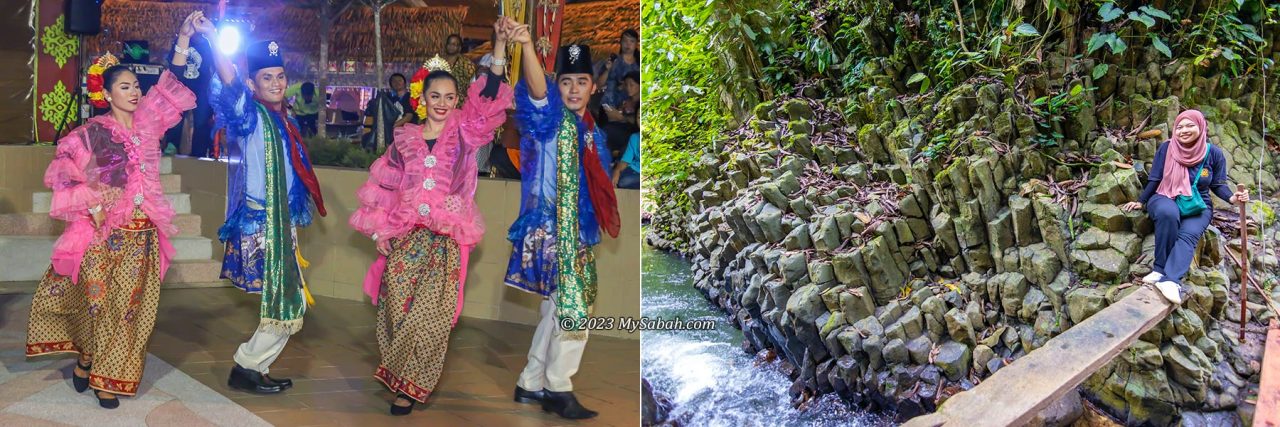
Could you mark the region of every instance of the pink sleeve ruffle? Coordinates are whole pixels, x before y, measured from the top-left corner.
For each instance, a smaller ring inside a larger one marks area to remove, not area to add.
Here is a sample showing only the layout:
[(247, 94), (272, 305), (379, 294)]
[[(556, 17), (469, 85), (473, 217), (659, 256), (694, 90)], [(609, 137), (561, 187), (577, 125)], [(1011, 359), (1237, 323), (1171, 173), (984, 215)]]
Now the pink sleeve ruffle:
[(433, 213), (432, 219), (436, 224), (432, 229), (449, 236), (463, 246), (474, 246), (479, 244), (486, 230), (482, 217), (478, 212), (464, 212), (458, 213), (442, 212), (438, 214)]
[(153, 133), (161, 133), (178, 124), (181, 120), (183, 112), (195, 108), (196, 104), (196, 95), (176, 78), (170, 71), (164, 71), (157, 82), (143, 98), (135, 114), (135, 126), (145, 129)]
[(460, 112), (462, 116), (461, 128), (463, 133), (463, 143), (469, 148), (474, 148), (492, 142), (494, 131), (506, 121), (506, 110), (512, 106), (514, 91), (511, 86), (504, 81), (500, 83), (498, 94), (493, 100), (480, 96), (487, 79), (491, 77), (486, 73), (469, 86), (467, 101)]
[(376, 233), (383, 237), (392, 229), (397, 227), (391, 223), (396, 217), (393, 213), (400, 204), (399, 186), (404, 172), (387, 159), (392, 153), (388, 151), (384, 156), (375, 161), (371, 167), (369, 180), (358, 190), (357, 195), (360, 202), (360, 208), (349, 218), (349, 224), (356, 230), (366, 235), (371, 236)]
[(61, 140), (60, 139), (55, 157), (46, 171), (44, 178), (44, 185), (53, 191), (50, 213), (51, 217), (67, 221), (87, 218), (89, 214), (86, 210), (99, 204), (101, 197), (91, 186), (85, 172), (92, 156), (79, 132), (74, 132)]

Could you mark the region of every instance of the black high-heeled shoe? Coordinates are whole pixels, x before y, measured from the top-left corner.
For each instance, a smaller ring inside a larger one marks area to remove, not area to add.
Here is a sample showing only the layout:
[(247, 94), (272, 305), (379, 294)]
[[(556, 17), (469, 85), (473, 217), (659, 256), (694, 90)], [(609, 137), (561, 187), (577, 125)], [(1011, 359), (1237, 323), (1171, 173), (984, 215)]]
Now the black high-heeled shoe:
[[(107, 409), (113, 409), (118, 408), (120, 404), (119, 399), (117, 396), (111, 393), (102, 391), (96, 391), (94, 396), (98, 399), (100, 407)], [(111, 398), (103, 398), (101, 393), (105, 393), (112, 396)]]
[(76, 375), (74, 369), (72, 377), (73, 386), (77, 393), (81, 393), (89, 388), (89, 381), (88, 374), (91, 368), (91, 364), (87, 366), (85, 365), (81, 365), (78, 360), (75, 365), (86, 373), (86, 377), (80, 377)]
[(390, 409), (390, 414), (394, 416), (403, 416), (411, 413), (416, 402), (410, 397), (404, 394), (400, 394), (396, 397), (409, 401), (409, 406), (398, 406), (394, 400), (392, 403)]

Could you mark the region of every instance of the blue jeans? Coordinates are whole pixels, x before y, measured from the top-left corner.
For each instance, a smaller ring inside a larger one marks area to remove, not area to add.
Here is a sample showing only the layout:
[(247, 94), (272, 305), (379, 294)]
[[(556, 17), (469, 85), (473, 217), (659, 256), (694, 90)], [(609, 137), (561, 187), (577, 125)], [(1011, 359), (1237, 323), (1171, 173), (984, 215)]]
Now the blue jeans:
[(1212, 206), (1195, 216), (1183, 217), (1174, 201), (1166, 196), (1158, 194), (1151, 197), (1147, 205), (1148, 216), (1154, 221), (1155, 255), (1153, 271), (1161, 273), (1165, 280), (1180, 284), (1189, 269), (1198, 242), (1209, 224), (1212, 213)]
[(640, 189), (640, 174), (634, 171), (630, 167), (623, 169), (620, 175), (617, 187), (625, 189)]

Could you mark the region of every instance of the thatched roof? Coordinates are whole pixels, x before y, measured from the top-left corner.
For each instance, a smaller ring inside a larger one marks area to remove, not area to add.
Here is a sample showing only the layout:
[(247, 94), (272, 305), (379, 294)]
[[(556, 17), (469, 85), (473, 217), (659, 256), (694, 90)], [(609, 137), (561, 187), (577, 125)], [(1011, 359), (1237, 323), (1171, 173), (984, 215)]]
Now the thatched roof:
[[(210, 16), (216, 16), (216, 5), (205, 3), (161, 2), (130, 0), (107, 0), (102, 7), (104, 33), (86, 39), (86, 47), (92, 56), (108, 50), (118, 53), (121, 40), (149, 40), (153, 63), (167, 55), (178, 26), (190, 11), (200, 9)], [(382, 12), (383, 44), (383, 58), (385, 62), (416, 62), (439, 50), (448, 34), (459, 32), (468, 10), (465, 6), (441, 7), (416, 7), (388, 6)], [(228, 16), (244, 16), (255, 24), (254, 34), (269, 34), (284, 45), (286, 52), (302, 56), (311, 61), (318, 60), (321, 21), (316, 10), (282, 5), (278, 3), (262, 3), (261, 5), (227, 8)], [(331, 28), (329, 55), (334, 60), (374, 61), (374, 45), (373, 18), (370, 8), (353, 6), (345, 11)]]
[[(594, 59), (598, 60), (607, 59), (610, 54), (618, 52), (618, 41), (622, 32), (628, 29), (640, 30), (640, 2), (636, 0), (605, 0), (599, 1), (566, 4), (565, 9), (565, 18), (561, 36), (561, 44), (579, 43), (589, 45)], [(468, 53), (468, 56), (477, 59), (492, 50), (491, 43), (487, 42)]]

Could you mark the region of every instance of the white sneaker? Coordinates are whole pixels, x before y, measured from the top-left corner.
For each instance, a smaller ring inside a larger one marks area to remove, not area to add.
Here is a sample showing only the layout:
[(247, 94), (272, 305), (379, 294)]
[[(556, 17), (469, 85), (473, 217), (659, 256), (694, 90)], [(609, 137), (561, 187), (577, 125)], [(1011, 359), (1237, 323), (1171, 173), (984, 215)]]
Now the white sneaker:
[(1153, 271), (1142, 278), (1141, 281), (1146, 284), (1154, 284), (1162, 280), (1164, 277), (1161, 273)]
[(1180, 296), (1180, 288), (1178, 284), (1170, 281), (1162, 281), (1154, 284), (1155, 287), (1159, 290), (1163, 297), (1175, 305), (1179, 305), (1183, 302)]

